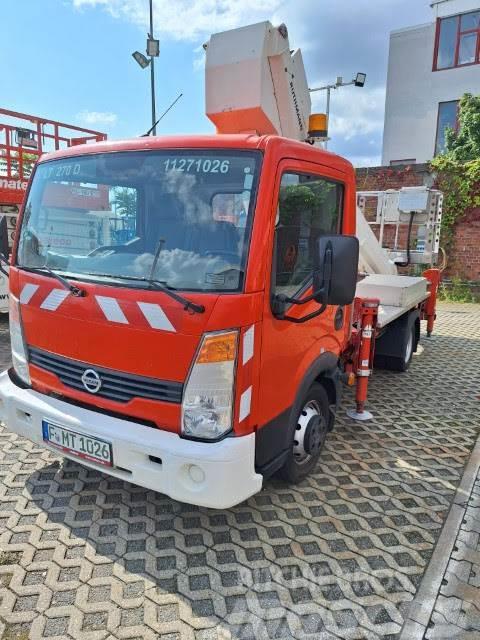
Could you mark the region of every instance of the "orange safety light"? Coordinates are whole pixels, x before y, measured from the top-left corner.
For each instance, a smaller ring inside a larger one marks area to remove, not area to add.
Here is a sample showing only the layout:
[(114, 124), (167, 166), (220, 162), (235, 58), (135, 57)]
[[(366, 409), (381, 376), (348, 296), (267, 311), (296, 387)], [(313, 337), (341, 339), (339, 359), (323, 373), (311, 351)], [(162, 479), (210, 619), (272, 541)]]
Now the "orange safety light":
[(356, 381), (356, 377), (354, 373), (352, 372), (351, 372), (347, 374), (347, 384), (348, 386), (352, 386), (354, 385)]
[(311, 114), (309, 118), (309, 130), (308, 134), (310, 138), (328, 138), (328, 118), (326, 114), (321, 113), (319, 114)]

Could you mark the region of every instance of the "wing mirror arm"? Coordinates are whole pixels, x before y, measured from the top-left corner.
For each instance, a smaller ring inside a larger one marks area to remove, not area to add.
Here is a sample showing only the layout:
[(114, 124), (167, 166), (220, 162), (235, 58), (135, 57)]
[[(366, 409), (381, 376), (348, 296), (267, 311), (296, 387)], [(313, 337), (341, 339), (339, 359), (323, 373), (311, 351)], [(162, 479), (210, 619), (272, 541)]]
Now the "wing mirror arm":
[[(276, 319), (285, 320), (295, 323), (303, 323), (312, 319), (324, 313), (327, 307), (328, 297), (331, 282), (332, 264), (333, 251), (330, 245), (325, 252), (325, 258), (323, 264), (323, 276), (322, 278), (323, 286), (315, 291), (310, 295), (304, 298), (291, 298), (281, 294), (274, 296), (274, 306)], [(298, 305), (302, 305), (313, 300), (318, 301), (321, 305), (319, 309), (305, 316), (298, 318), (293, 316), (285, 315), (284, 311), (286, 304)]]
[(323, 314), (327, 307), (327, 304), (323, 303), (318, 310), (307, 315), (299, 318), (287, 315), (283, 315), (283, 317), (278, 317), (278, 319), (286, 320), (295, 323), (303, 323), (312, 319), (319, 316), (319, 315)]

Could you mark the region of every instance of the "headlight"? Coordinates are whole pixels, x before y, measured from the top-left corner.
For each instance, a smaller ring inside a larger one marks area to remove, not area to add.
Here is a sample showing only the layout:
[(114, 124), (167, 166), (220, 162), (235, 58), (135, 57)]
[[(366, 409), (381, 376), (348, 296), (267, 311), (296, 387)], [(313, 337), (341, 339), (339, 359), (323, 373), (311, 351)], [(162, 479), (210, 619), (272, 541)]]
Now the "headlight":
[(31, 381), (29, 371), (27, 351), (25, 345), (23, 334), (21, 315), (21, 310), (19, 300), (10, 293), (9, 300), (10, 304), (9, 315), (10, 336), (13, 367), (19, 378), (29, 386)]
[(184, 435), (204, 439), (215, 439), (223, 435), (232, 429), (234, 380), (238, 337), (238, 331), (231, 331), (219, 333), (211, 333), (204, 336), (186, 385), (182, 405), (182, 431)]

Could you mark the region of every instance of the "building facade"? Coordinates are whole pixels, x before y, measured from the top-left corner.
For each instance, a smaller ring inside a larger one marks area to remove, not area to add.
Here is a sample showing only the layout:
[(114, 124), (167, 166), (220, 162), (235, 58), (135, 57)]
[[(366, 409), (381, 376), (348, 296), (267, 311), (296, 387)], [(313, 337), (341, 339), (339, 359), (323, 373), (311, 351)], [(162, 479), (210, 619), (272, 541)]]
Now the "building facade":
[(410, 164), (427, 162), (444, 149), (446, 127), (457, 128), (458, 99), (466, 92), (480, 95), (480, 0), (439, 0), (432, 3), (432, 23), (392, 31), (390, 38), (382, 161), (382, 165)]

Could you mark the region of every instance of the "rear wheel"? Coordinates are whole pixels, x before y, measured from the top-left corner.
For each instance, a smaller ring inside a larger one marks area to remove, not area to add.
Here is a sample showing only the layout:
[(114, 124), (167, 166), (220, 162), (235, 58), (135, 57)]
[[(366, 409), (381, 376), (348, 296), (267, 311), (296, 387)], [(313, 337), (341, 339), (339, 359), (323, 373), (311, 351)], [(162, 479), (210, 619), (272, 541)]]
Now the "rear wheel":
[(390, 329), (394, 334), (395, 341), (399, 346), (396, 355), (384, 355), (378, 354), (375, 358), (375, 366), (388, 370), (403, 372), (409, 368), (415, 348), (416, 338), (415, 322), (395, 325)]
[(329, 425), (329, 403), (327, 394), (323, 386), (315, 382), (308, 391), (303, 400), (301, 409), (292, 428), (291, 444), (288, 456), (283, 466), (279, 471), (279, 475), (288, 482), (297, 483), (303, 480), (315, 467), (324, 445)]

